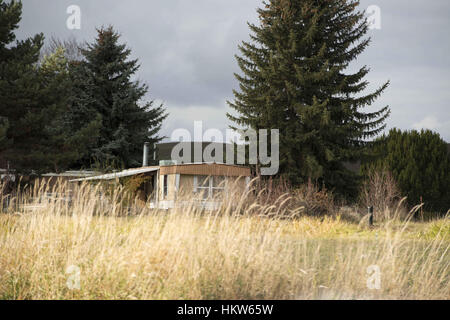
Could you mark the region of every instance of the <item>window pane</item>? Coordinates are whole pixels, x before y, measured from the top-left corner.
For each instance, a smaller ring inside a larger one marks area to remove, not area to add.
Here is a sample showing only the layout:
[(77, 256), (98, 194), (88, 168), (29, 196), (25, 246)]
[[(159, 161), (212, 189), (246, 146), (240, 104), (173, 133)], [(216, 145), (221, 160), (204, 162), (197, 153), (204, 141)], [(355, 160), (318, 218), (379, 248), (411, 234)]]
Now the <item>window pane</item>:
[(226, 180), (227, 179), (223, 176), (214, 176), (213, 179), (213, 187), (218, 187), (225, 188)]
[(198, 186), (199, 187), (209, 187), (209, 177), (207, 176), (198, 176), (197, 180)]
[(212, 190), (213, 192), (213, 198), (216, 199), (222, 199), (224, 196), (224, 191), (225, 193), (224, 189), (214, 189)]
[(198, 188), (196, 196), (197, 199), (205, 199), (209, 198), (209, 188)]

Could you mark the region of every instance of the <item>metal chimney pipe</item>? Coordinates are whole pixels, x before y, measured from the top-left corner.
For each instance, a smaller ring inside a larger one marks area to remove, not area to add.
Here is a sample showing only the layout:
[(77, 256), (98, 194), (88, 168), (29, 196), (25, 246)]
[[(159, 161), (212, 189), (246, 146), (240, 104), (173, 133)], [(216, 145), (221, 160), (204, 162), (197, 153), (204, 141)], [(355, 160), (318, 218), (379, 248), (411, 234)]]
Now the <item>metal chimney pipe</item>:
[(149, 143), (147, 142), (144, 143), (143, 154), (143, 161), (142, 166), (144, 167), (148, 166), (148, 157), (149, 147)]

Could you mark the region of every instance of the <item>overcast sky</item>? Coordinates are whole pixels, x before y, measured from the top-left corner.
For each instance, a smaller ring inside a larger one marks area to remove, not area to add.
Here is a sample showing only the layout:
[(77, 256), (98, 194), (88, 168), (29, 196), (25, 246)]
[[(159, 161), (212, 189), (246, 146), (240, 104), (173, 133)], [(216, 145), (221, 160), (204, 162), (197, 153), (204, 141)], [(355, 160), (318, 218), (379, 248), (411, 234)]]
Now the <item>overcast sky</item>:
[[(169, 136), (175, 128), (185, 128), (192, 131), (194, 120), (202, 120), (205, 128), (217, 128), (223, 131), (229, 125), (225, 113), (230, 110), (225, 101), (232, 99), (232, 89), (238, 87), (232, 72), (239, 72), (234, 56), (237, 52), (237, 45), (243, 40), (247, 40), (249, 32), (246, 22), (257, 22), (256, 8), (262, 4), (260, 0), (56, 0), (24, 0), (24, 13), (17, 36), (21, 39), (42, 31), (47, 38), (54, 36), (62, 38), (73, 36), (80, 41), (92, 42), (96, 34), (95, 27), (112, 24), (122, 35), (121, 41), (126, 43), (132, 50), (134, 58), (138, 58), (142, 64), (137, 77), (149, 85), (149, 98), (163, 101), (170, 114), (163, 127), (162, 134)], [(387, 128), (415, 129), (428, 128), (439, 132), (444, 139), (450, 142), (450, 0), (362, 0), (361, 11), (373, 4), (381, 8), (381, 30), (371, 30), (372, 44), (352, 67), (367, 65), (372, 69), (367, 78), (373, 89), (390, 79), (391, 84), (383, 96), (367, 112), (390, 104), (392, 113)], [(65, 24), (70, 15), (65, 12), (70, 5), (78, 5), (81, 10), (81, 29), (69, 30)]]

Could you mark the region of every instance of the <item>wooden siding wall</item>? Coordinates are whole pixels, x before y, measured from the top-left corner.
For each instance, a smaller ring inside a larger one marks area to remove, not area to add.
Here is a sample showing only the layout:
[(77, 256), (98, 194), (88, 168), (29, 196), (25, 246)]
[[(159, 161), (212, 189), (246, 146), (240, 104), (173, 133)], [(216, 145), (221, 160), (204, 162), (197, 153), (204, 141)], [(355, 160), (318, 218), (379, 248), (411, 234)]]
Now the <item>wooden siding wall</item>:
[(160, 174), (163, 175), (179, 174), (186, 175), (194, 175), (217, 176), (232, 176), (236, 177), (243, 176), (250, 176), (250, 168), (229, 165), (219, 164), (191, 164), (187, 165), (160, 166)]

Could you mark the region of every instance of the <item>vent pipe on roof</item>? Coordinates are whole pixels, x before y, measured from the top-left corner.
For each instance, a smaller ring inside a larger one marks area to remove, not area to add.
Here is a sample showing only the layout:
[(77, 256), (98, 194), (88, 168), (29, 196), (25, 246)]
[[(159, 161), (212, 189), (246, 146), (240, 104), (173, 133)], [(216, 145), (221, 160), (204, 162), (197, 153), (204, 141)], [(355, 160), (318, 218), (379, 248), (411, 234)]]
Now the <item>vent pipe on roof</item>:
[(144, 167), (148, 166), (148, 159), (149, 147), (149, 143), (147, 142), (144, 143), (143, 154), (143, 161), (142, 166)]

